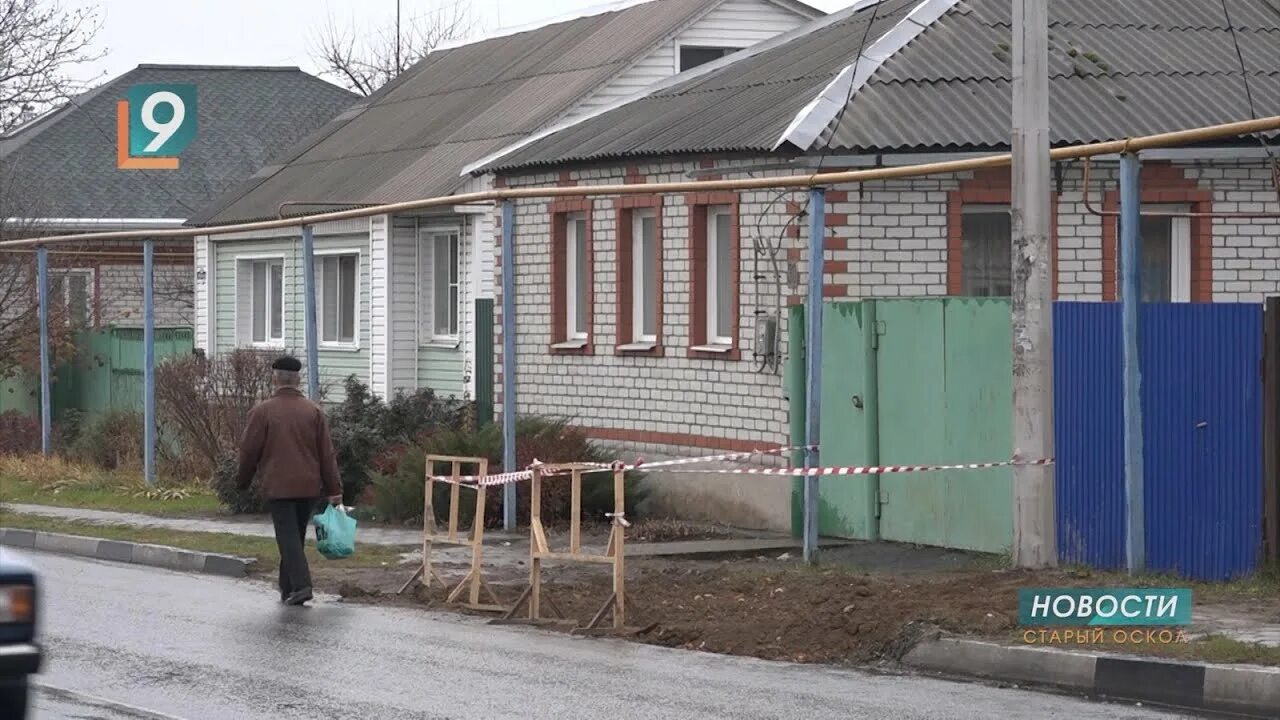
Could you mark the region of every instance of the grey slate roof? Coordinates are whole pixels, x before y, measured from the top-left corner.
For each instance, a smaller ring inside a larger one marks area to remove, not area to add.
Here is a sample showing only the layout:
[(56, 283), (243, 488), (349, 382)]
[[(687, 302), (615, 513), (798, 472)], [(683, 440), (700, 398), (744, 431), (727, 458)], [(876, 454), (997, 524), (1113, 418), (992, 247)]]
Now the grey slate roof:
[[(838, 77), (848, 78), (874, 6), (853, 6), (705, 69), (695, 70), (629, 103), (513, 148), (475, 170), (508, 171), (520, 168), (629, 157), (727, 152), (809, 151), (824, 148), (858, 152), (1005, 148), (1010, 134), (1012, 20), (1009, 0), (883, 0), (877, 7), (858, 72), (857, 91), (847, 104), (849, 85), (839, 85)], [(1051, 142), (1066, 144), (1149, 134), (1250, 118), (1240, 68), (1220, 0), (1050, 0)], [(1227, 0), (1247, 68), (1257, 116), (1280, 114), (1280, 0)], [(817, 126), (811, 134), (796, 130), (793, 122), (810, 107)]]
[[(356, 101), (355, 95), (293, 67), (142, 65), (76, 98), (71, 103), (0, 138), (0, 159), (8, 182), (15, 183), (28, 195), (21, 202), (24, 216), (71, 218), (186, 218), (220, 194), (272, 160)], [(178, 170), (121, 170), (116, 167), (116, 105), (130, 86), (143, 83), (195, 84), (197, 91), (198, 133), (183, 153)]]
[(195, 224), (217, 224), (274, 217), (281, 201), (349, 202), (353, 205), (390, 202), (454, 193), (465, 183), (462, 168), (554, 121), (576, 102), (686, 25), (714, 8), (720, 0), (658, 0), (435, 51), (369, 99), (364, 108), (335, 120), (311, 143), (296, 148), (292, 160), (282, 167), (265, 168), (191, 221)]

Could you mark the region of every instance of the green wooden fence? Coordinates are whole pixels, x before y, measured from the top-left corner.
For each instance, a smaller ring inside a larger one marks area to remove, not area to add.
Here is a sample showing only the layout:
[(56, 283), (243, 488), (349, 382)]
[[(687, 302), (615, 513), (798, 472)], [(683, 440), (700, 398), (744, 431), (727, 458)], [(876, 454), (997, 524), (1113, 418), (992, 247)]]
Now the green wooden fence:
[[(56, 421), (66, 410), (78, 410), (89, 415), (114, 410), (141, 412), (143, 408), (143, 365), (144, 355), (143, 332), (142, 328), (108, 327), (84, 332), (77, 338), (77, 353), (74, 360), (59, 365), (55, 372), (53, 400), (53, 414)], [(155, 355), (157, 364), (170, 357), (191, 354), (194, 346), (194, 333), (191, 327), (163, 327), (155, 329)]]

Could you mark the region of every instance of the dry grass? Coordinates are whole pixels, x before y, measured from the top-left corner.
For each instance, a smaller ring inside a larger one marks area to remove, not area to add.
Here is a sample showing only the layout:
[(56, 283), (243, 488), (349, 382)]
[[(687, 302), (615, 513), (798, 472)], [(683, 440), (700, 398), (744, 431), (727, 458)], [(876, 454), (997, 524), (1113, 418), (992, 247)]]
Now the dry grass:
[(153, 487), (146, 486), (140, 473), (128, 470), (105, 470), (91, 465), (71, 462), (56, 457), (28, 456), (0, 456), (0, 502), (22, 503), (151, 514), (184, 515), (217, 513), (220, 509), (217, 499), (209, 489), (201, 484), (162, 481)]

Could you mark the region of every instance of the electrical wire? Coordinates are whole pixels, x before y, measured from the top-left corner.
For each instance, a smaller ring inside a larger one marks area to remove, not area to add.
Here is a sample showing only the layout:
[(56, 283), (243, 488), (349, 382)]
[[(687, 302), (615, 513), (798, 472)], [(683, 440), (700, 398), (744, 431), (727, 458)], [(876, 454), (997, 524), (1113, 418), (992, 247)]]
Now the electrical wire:
[[(1227, 0), (1221, 0), (1224, 16), (1230, 33), (1240, 66), (1245, 93), (1250, 112), (1251, 120), (1258, 118), (1249, 80), (1249, 75), (1236, 29), (1231, 19)], [(1280, 165), (1270, 146), (1261, 133), (1255, 133), (1257, 138), (1272, 166), (1273, 182), (1276, 186), (1278, 195), (1280, 195)], [(1267, 5), (1275, 10), (1274, 6)]]

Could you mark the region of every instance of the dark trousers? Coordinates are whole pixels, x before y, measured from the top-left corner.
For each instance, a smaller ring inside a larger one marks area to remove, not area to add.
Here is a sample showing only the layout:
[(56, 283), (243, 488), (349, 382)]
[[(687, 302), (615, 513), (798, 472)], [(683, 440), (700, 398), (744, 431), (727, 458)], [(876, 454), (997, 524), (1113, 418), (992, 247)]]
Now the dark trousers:
[(286, 597), (293, 592), (313, 587), (307, 559), (304, 550), (307, 529), (310, 523), (316, 503), (314, 499), (291, 499), (270, 501), (270, 511), (280, 556), (279, 585), (282, 596)]

